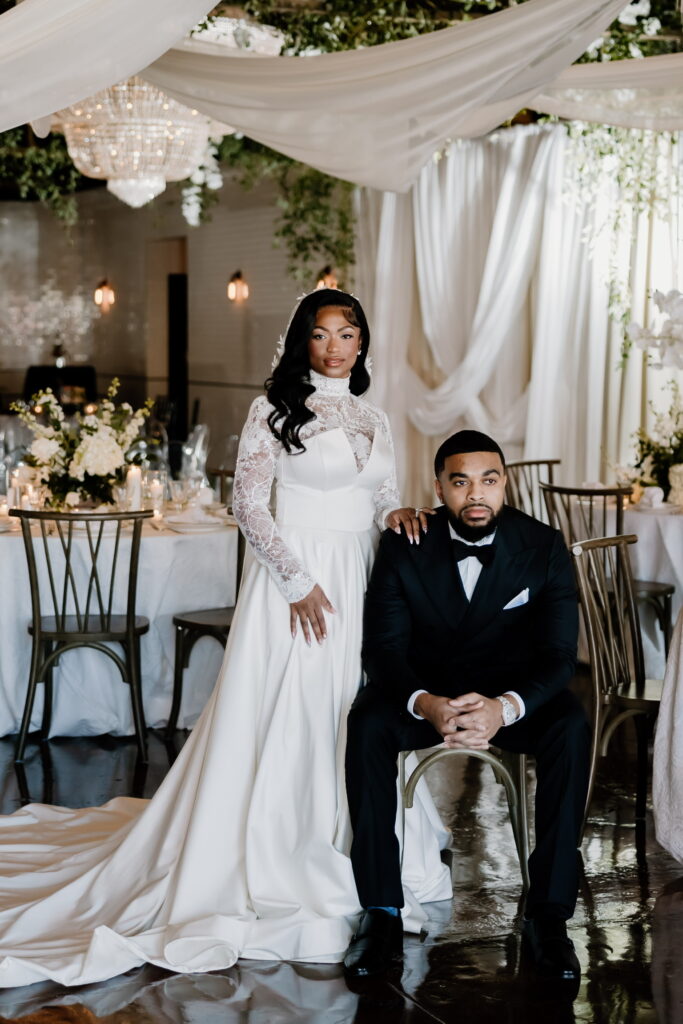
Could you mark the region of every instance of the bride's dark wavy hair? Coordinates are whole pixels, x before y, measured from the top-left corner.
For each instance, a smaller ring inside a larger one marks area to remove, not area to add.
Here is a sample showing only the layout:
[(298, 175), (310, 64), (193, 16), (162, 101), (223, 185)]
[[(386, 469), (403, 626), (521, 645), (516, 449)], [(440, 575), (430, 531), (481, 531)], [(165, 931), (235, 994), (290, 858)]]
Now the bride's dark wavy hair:
[(309, 378), (310, 366), (308, 345), (320, 309), (332, 307), (340, 309), (349, 324), (360, 329), (361, 350), (350, 373), (350, 392), (355, 395), (362, 395), (369, 387), (370, 377), (365, 365), (370, 339), (368, 323), (361, 305), (353, 295), (334, 289), (320, 289), (305, 295), (292, 316), (284, 341), (284, 350), (279, 362), (265, 383), (266, 395), (273, 409), (268, 418), (268, 424), (274, 436), (281, 442), (288, 453), (306, 451), (299, 435), (304, 424), (315, 418), (316, 414), (306, 405), (306, 399), (316, 391)]

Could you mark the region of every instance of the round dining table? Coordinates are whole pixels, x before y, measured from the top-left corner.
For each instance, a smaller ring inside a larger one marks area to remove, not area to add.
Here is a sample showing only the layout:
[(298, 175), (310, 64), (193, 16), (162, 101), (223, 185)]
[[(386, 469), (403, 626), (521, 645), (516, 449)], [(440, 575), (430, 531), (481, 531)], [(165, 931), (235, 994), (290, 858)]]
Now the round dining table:
[[(233, 520), (203, 532), (182, 533), (145, 523), (141, 537), (136, 614), (147, 617), (151, 628), (141, 639), (143, 705), (148, 726), (164, 726), (170, 709), (174, 666), (175, 630), (172, 620), (176, 613), (233, 605), (235, 601), (237, 564), (237, 527)], [(129, 689), (109, 657), (92, 649), (82, 648), (64, 653), (54, 672), (54, 703), (51, 736), (134, 735)], [(31, 598), (24, 546), (18, 524), (0, 535), (0, 736), (18, 732), (28, 684), (31, 647), (28, 626), (31, 619)], [(178, 726), (193, 727), (215, 684), (223, 656), (223, 648), (214, 638), (199, 639), (184, 675), (183, 700)], [(42, 711), (43, 688), (39, 684), (31, 729), (39, 729)]]

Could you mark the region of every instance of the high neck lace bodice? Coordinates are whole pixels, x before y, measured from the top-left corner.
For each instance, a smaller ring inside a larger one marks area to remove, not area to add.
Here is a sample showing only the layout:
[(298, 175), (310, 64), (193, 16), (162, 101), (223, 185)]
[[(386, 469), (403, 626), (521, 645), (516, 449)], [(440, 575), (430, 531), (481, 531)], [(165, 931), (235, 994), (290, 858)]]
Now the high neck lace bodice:
[[(281, 478), (282, 460), (298, 458), (296, 453), (288, 455), (269, 427), (268, 418), (273, 408), (264, 396), (253, 403), (241, 437), (233, 490), (233, 512), (256, 557), (269, 568), (282, 593), (289, 602), (298, 601), (311, 591), (315, 582), (281, 537), (269, 507), (273, 480)], [(388, 443), (391, 454), (388, 476), (374, 491), (375, 523), (382, 530), (387, 513), (400, 506), (393, 459), (393, 448), (389, 424), (386, 415), (349, 390), (350, 378), (328, 378), (311, 370), (310, 379), (316, 390), (305, 403), (316, 416), (302, 427), (300, 437), (304, 444), (310, 439), (328, 431), (343, 429), (353, 453), (359, 473), (363, 471), (370, 457), (376, 432), (381, 432)]]
[(328, 377), (319, 373), (311, 368), (309, 376), (311, 384), (315, 387), (315, 397), (329, 397), (338, 398), (350, 395), (350, 376), (343, 378), (338, 378)]

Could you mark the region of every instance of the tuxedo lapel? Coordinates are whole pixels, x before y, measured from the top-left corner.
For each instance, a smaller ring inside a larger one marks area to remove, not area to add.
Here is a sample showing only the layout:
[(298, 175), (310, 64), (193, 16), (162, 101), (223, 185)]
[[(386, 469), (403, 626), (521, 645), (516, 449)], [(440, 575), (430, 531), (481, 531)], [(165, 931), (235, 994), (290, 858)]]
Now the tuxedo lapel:
[(478, 632), (500, 613), (510, 599), (528, 584), (528, 569), (535, 551), (525, 546), (514, 525), (503, 514), (495, 536), (496, 554), (491, 565), (482, 569), (464, 617), (462, 621), (463, 628), (473, 634)]
[(413, 545), (410, 551), (417, 572), (426, 595), (441, 620), (451, 629), (456, 629), (468, 611), (469, 606), (452, 552), (450, 536), (445, 508), (439, 508), (435, 516), (428, 518), (428, 530), (426, 535), (422, 535), (419, 546)]

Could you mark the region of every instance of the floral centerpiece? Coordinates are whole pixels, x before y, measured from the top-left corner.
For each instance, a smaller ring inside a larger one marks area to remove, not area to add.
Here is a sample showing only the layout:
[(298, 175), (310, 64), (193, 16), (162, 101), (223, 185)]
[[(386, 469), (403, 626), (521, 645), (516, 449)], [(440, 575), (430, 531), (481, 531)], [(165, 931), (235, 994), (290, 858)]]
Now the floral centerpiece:
[(683, 463), (683, 401), (680, 389), (674, 380), (669, 383), (672, 399), (668, 411), (655, 414), (653, 427), (650, 433), (641, 428), (636, 434), (636, 447), (634, 465), (629, 467), (618, 467), (617, 474), (624, 482), (635, 483), (645, 486), (660, 486), (667, 498), (670, 488), (669, 472), (672, 466)]
[(46, 490), (46, 504), (53, 508), (68, 509), (83, 503), (108, 504), (113, 502), (113, 486), (124, 482), (129, 463), (128, 454), (150, 412), (152, 401), (148, 400), (143, 408), (135, 410), (126, 402), (116, 405), (113, 401), (119, 390), (119, 380), (114, 378), (105, 397), (94, 413), (67, 418), (54, 393), (49, 388), (34, 396), (30, 407), (18, 402), (13, 407), (35, 436), (25, 459), (26, 463), (35, 468)]

